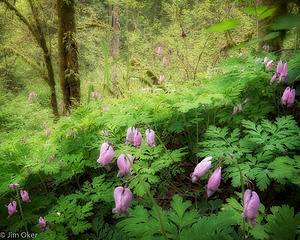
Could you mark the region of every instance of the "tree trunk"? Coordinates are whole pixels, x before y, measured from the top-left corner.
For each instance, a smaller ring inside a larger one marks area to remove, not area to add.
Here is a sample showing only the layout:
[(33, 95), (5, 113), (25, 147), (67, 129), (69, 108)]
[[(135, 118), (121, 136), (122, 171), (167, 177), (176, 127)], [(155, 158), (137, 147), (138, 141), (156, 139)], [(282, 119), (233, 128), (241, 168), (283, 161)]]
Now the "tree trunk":
[(75, 107), (76, 103), (80, 103), (80, 81), (78, 71), (78, 53), (77, 44), (75, 38), (76, 29), (75, 18), (75, 7), (74, 0), (69, 0), (68, 2), (63, 0), (57, 0), (57, 8), (59, 28), (58, 35), (59, 64), (59, 72), (61, 88), (62, 89), (64, 106), (66, 110), (69, 110), (71, 106)]
[[(120, 29), (120, 19), (119, 4), (118, 0), (117, 0), (114, 5), (113, 8), (113, 17), (112, 15), (113, 21), (112, 20), (113, 26), (113, 36), (111, 44), (111, 49), (112, 57), (114, 62), (116, 61), (119, 55), (119, 49), (120, 35), (119, 37)], [(112, 90), (115, 96), (118, 92), (118, 72), (117, 65), (115, 62), (112, 67), (112, 72), (111, 76), (112, 76), (111, 80), (112, 84)]]
[[(268, 8), (273, 8), (275, 7), (276, 9), (272, 16), (263, 20), (259, 21), (259, 25), (258, 38), (262, 38), (272, 31), (268, 28), (271, 23), (277, 18), (288, 13), (288, 8), (287, 8), (289, 0), (276, 0), (278, 1), (270, 0), (258, 0), (258, 6), (264, 5), (270, 7)], [(277, 38), (269, 40), (269, 41), (259, 43), (261, 48), (264, 44), (268, 44), (270, 46), (270, 50), (273, 51), (277, 51), (281, 49), (282, 48), (282, 44), (285, 37), (286, 31), (281, 29), (280, 34)]]

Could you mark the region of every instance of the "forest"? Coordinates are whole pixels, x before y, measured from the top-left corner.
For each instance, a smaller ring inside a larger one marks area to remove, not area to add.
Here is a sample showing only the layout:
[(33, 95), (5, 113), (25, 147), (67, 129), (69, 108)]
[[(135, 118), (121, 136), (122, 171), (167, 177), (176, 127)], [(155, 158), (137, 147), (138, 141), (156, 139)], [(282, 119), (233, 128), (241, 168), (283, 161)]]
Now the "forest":
[(85, 240), (92, 239), (129, 240), (300, 240), (300, 0), (0, 0), (0, 239)]

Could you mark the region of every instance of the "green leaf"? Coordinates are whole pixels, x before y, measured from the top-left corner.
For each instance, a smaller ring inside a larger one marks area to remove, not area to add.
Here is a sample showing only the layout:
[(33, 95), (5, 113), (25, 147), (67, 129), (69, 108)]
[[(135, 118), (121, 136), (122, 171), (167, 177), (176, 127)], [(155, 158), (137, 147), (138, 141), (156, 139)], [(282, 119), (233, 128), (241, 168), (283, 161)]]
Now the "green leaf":
[(208, 32), (221, 32), (232, 29), (236, 28), (239, 24), (240, 26), (240, 20), (238, 19), (230, 19), (223, 21), (208, 28), (207, 31)]
[(271, 210), (273, 214), (272, 215), (268, 215), (266, 219), (267, 219), (268, 223), (265, 226), (266, 232), (268, 232), (270, 236), (270, 239), (277, 240), (283, 240), (281, 239), (290, 240), (294, 240), (297, 233), (297, 228), (299, 227), (300, 223), (300, 213), (299, 213), (294, 216), (294, 208), (290, 208), (289, 206), (285, 205), (281, 206), (283, 207), (272, 207)]
[(275, 22), (270, 25), (270, 29), (273, 30), (285, 30), (283, 29), (289, 30), (295, 27), (300, 27), (300, 16), (290, 15), (284, 15), (286, 16), (282, 16), (277, 19), (276, 20)]

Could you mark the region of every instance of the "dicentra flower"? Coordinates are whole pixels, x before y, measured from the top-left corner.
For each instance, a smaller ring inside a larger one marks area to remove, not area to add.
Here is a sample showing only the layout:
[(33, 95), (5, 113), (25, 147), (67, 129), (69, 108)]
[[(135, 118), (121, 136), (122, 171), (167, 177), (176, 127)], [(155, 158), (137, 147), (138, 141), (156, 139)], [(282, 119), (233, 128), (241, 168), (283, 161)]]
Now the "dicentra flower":
[(254, 227), (256, 224), (255, 219), (258, 213), (259, 205), (260, 205), (260, 201), (259, 197), (256, 192), (252, 191), (249, 189), (247, 189), (244, 194), (244, 209), (242, 215), (246, 220), (246, 221), (250, 221), (250, 222)]
[(103, 143), (100, 149), (100, 155), (97, 161), (97, 162), (108, 170), (110, 170), (110, 167), (108, 165), (110, 161), (114, 158), (114, 151), (112, 147), (107, 143)]
[(11, 202), (8, 206), (8, 216), (9, 214), (8, 218), (9, 218), (14, 215), (17, 211), (16, 209), (17, 205), (16, 201)]
[(114, 198), (116, 207), (112, 210), (113, 213), (126, 214), (124, 215), (129, 216), (129, 211), (128, 213), (127, 209), (132, 199), (132, 192), (127, 188), (121, 187), (117, 187), (114, 191)]
[(149, 146), (155, 146), (155, 132), (151, 129), (149, 130), (148, 128), (145, 133), (146, 137), (146, 145)]
[(20, 194), (23, 201), (26, 202), (31, 202), (31, 200), (29, 198), (28, 192), (24, 190), (25, 191), (21, 190), (20, 189)]
[(213, 173), (209, 179), (208, 184), (206, 188), (207, 196), (209, 197), (213, 195), (217, 190), (221, 182), (221, 167), (218, 167)]
[(128, 154), (127, 153), (128, 158), (124, 155), (126, 154), (122, 154), (118, 157), (117, 161), (117, 165), (120, 171), (119, 172), (117, 176), (118, 177), (127, 176), (125, 175), (130, 175), (132, 174), (130, 170), (132, 164), (134, 159), (132, 155)]
[(192, 179), (193, 184), (195, 182), (209, 170), (211, 166), (211, 163), (212, 157), (210, 156), (205, 158), (195, 167), (194, 172), (193, 171), (190, 176)]

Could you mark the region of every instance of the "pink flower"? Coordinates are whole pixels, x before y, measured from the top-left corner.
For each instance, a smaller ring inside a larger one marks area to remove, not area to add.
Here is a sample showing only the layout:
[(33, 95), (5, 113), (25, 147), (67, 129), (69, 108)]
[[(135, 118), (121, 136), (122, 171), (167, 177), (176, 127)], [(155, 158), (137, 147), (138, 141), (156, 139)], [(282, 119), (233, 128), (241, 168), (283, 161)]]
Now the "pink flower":
[(257, 58), (256, 61), (256, 63), (260, 61), (261, 59), (262, 58)]
[(20, 185), (16, 183), (13, 183), (9, 185), (9, 188), (15, 189), (20, 187)]
[(127, 153), (128, 158), (124, 155), (126, 154), (122, 154), (118, 157), (117, 161), (117, 165), (120, 171), (119, 172), (117, 176), (118, 177), (127, 176), (125, 175), (130, 175), (132, 174), (130, 170), (132, 164), (134, 159), (132, 155), (128, 154)]
[(239, 111), (242, 111), (242, 105), (241, 104), (237, 104), (237, 107)]
[(160, 55), (161, 55), (163, 49), (160, 45), (157, 50), (157, 54)]
[(8, 206), (8, 216), (9, 214), (8, 218), (9, 218), (14, 215), (17, 211), (16, 209), (17, 205), (16, 201), (11, 202)]
[(133, 127), (129, 127), (131, 128), (128, 128), (127, 133), (126, 140), (125, 144), (134, 143), (134, 135), (137, 130)]
[(268, 69), (269, 72), (273, 66), (273, 60), (270, 60), (266, 65), (266, 66)]
[(270, 85), (272, 85), (274, 81), (275, 81), (277, 77), (276, 72), (271, 79), (270, 81)]
[(286, 105), (287, 102), (289, 97), (290, 91), (291, 93), (290, 87), (287, 87), (284, 92), (281, 99), (281, 103), (284, 105)]
[(264, 44), (262, 48), (266, 51), (269, 51), (270, 47), (269, 45), (265, 44), (265, 46)]
[(165, 75), (160, 75), (158, 82), (158, 83), (162, 83), (165, 79)]
[(242, 215), (245, 219), (246, 217), (246, 221), (250, 221), (250, 222), (254, 227), (256, 224), (255, 219), (258, 213), (259, 205), (260, 205), (260, 201), (259, 197), (256, 192), (252, 191), (249, 189), (247, 189), (244, 194), (244, 209)]
[(42, 230), (44, 231), (50, 228), (48, 226), (47, 228), (46, 222), (41, 216), (39, 219), (39, 222), (38, 222)]
[(62, 105), (62, 101), (59, 101), (58, 104), (58, 106), (61, 106)]
[(163, 57), (162, 64), (164, 66), (166, 66), (167, 62), (167, 58), (165, 57)]
[(20, 194), (23, 201), (26, 202), (31, 202), (31, 200), (29, 198), (28, 192), (24, 190), (25, 191), (21, 190), (20, 189)]
[(120, 187), (116, 187), (114, 191), (114, 198), (116, 207), (112, 210), (113, 213), (117, 213), (117, 211), (120, 215), (122, 214), (126, 214), (124, 215), (129, 216), (129, 211), (128, 213), (127, 209), (132, 199), (132, 193), (128, 188)]
[(55, 158), (55, 156), (53, 155), (51, 155), (48, 161), (49, 162), (53, 161)]
[(285, 80), (288, 74), (288, 72), (287, 63), (285, 63), (283, 67), (283, 69), (279, 76), (279, 82), (280, 82)]
[(221, 167), (218, 167), (213, 173), (209, 179), (208, 184), (206, 188), (207, 196), (209, 197), (213, 195), (217, 190), (221, 182)]
[(108, 165), (110, 161), (114, 158), (114, 151), (112, 147), (107, 143), (103, 143), (100, 149), (100, 155), (98, 160), (97, 161), (97, 162), (108, 170), (110, 170), (110, 167)]
[(292, 89), (290, 92), (290, 93), (287, 100), (288, 106), (289, 107), (290, 107), (294, 104), (295, 96), (295, 89)]
[(98, 97), (98, 93), (96, 92), (91, 92), (91, 97), (93, 98), (97, 98)]
[(282, 71), (282, 61), (280, 60), (277, 65), (276, 73), (277, 77), (279, 77)]
[(191, 173), (192, 182), (194, 183), (209, 170), (211, 166), (211, 163), (212, 157), (210, 156), (205, 158), (195, 167), (194, 172)]
[(244, 104), (248, 103), (249, 102), (249, 98), (246, 98), (243, 103)]
[(146, 145), (149, 146), (155, 146), (155, 132), (151, 129), (149, 130), (148, 128), (145, 133), (146, 137)]
[(136, 129), (134, 136), (133, 145), (136, 147), (140, 147), (141, 145), (142, 137), (141, 133), (137, 130)]
[(264, 64), (266, 64), (270, 61), (269, 60), (266, 56), (264, 59)]
[(236, 114), (238, 110), (237, 106), (234, 106), (233, 111), (233, 115), (235, 115)]
[(49, 136), (51, 134), (51, 130), (50, 129), (46, 129), (46, 136)]

